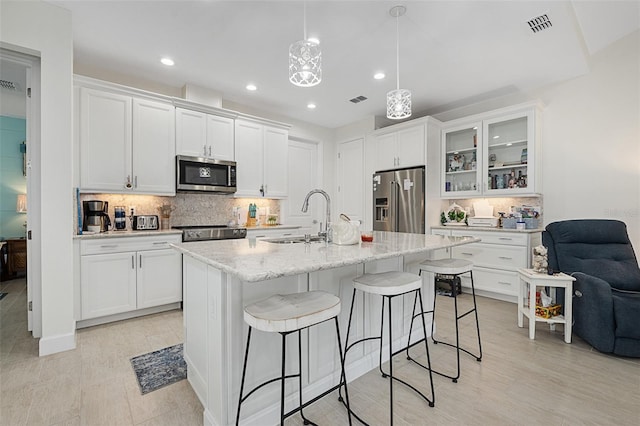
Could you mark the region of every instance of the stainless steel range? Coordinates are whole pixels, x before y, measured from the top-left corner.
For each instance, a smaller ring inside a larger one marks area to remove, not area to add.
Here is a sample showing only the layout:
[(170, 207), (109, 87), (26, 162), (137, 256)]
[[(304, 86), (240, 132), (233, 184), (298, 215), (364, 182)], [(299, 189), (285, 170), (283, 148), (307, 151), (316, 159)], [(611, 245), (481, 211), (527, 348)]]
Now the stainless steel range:
[(174, 226), (171, 228), (182, 230), (182, 241), (185, 242), (230, 239), (236, 239), (245, 238), (247, 232), (246, 228), (236, 227), (229, 227), (225, 225), (198, 225), (194, 226)]

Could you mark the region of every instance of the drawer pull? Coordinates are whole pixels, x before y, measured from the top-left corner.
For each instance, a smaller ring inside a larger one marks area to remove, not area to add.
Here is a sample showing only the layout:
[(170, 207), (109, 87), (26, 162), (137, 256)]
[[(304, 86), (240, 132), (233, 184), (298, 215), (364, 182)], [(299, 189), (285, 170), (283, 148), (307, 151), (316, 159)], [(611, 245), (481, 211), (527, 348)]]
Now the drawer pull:
[(116, 244), (104, 244), (106, 245), (101, 245), (100, 248), (116, 248), (119, 246)]
[(284, 233), (283, 236), (290, 236), (293, 234), (291, 233)]
[(514, 258), (503, 256), (499, 256), (499, 259), (507, 260), (511, 260)]
[(165, 245), (169, 243), (167, 241), (163, 241), (161, 242), (153, 242), (153, 245)]
[(497, 239), (501, 240), (506, 241), (511, 241), (514, 239), (507, 237), (500, 237)]
[(473, 256), (473, 253), (466, 252), (462, 252), (461, 254), (467, 256)]
[(512, 284), (509, 282), (498, 281), (498, 284), (510, 286)]
[(264, 238), (267, 236), (265, 235), (256, 235), (255, 238)]

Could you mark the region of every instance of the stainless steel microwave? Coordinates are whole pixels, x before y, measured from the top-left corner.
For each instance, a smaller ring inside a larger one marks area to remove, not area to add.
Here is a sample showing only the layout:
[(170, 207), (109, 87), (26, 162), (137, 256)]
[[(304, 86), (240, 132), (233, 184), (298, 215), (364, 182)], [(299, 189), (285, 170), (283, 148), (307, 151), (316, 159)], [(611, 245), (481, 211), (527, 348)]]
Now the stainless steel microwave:
[(199, 157), (185, 156), (178, 155), (176, 158), (176, 190), (179, 192), (203, 192), (232, 193), (236, 193), (236, 162)]

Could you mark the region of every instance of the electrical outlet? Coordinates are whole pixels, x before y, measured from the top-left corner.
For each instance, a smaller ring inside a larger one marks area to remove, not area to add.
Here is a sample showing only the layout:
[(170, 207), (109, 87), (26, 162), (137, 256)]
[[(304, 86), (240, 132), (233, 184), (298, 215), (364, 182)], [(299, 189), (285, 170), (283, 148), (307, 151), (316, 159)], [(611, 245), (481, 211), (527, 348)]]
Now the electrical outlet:
[(136, 207), (134, 206), (129, 206), (129, 211), (131, 216), (137, 215), (136, 214)]

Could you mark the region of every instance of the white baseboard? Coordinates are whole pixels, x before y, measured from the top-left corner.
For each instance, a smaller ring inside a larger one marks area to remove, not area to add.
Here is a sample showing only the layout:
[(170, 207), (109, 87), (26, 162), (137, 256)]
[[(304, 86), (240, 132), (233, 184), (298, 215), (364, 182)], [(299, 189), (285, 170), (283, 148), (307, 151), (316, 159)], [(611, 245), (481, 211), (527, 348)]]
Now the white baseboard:
[(39, 356), (44, 356), (52, 354), (75, 349), (76, 348), (75, 329), (72, 333), (64, 334), (55, 336), (45, 337), (40, 338), (39, 343)]

